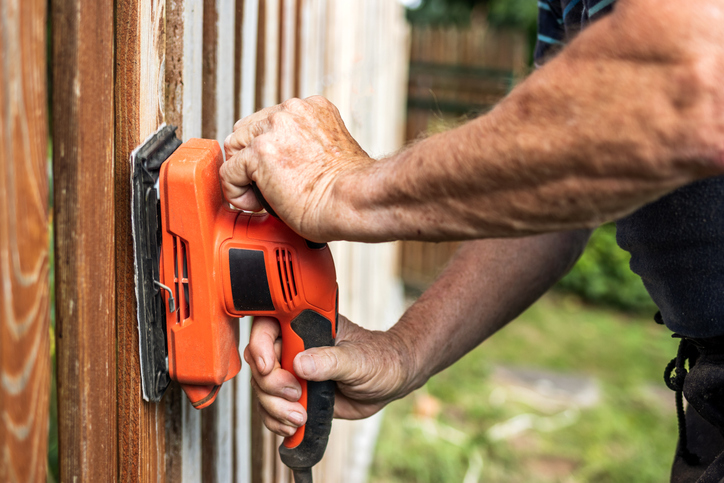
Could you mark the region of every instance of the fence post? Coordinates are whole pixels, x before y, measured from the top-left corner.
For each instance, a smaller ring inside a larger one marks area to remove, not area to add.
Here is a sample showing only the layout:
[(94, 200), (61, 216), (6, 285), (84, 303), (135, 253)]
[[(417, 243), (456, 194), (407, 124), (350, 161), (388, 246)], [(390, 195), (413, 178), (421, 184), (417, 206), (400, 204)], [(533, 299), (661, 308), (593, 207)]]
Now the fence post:
[(39, 481), (45, 479), (47, 463), (48, 403), (50, 383), (49, 334), (49, 271), (47, 147), (46, 17), (47, 9), (45, 0), (0, 0), (0, 100), (3, 110), (0, 114), (0, 413), (0, 481)]
[(53, 123), (56, 251), (56, 329), (60, 472), (62, 481), (115, 481), (117, 464), (116, 449), (116, 377), (114, 257), (113, 134), (113, 6), (91, 0), (57, 0), (52, 3), (53, 39)]
[(134, 279), (134, 256), (131, 232), (130, 197), (130, 165), (129, 158), (131, 151), (153, 133), (164, 120), (164, 67), (166, 39), (166, 0), (126, 0), (116, 2), (115, 65), (115, 161), (114, 178), (115, 204), (116, 306), (118, 361), (118, 428), (119, 480), (124, 481), (165, 481), (167, 477), (165, 404), (148, 403), (142, 400), (138, 346), (137, 312)]

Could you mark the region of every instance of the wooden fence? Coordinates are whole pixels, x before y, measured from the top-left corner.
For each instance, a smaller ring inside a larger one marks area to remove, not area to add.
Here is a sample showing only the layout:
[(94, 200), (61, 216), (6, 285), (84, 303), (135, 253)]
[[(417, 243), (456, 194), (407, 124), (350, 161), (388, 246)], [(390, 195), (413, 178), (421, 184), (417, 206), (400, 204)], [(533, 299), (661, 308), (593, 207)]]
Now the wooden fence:
[[(148, 404), (141, 398), (130, 210), (130, 152), (163, 123), (178, 125), (181, 138), (202, 137), (224, 140), (236, 119), (293, 96), (325, 95), (338, 106), (351, 132), (372, 156), (398, 150), (404, 139), (408, 33), (401, 4), (387, 0), (53, 0), (48, 12), (45, 0), (0, 0), (0, 107), (0, 160), (0, 274), (2, 281), (0, 316), (0, 481), (39, 481), (45, 478), (49, 383), (48, 288), (47, 90), (51, 89), (54, 201), (57, 384), (60, 470), (61, 481), (291, 482), (277, 455), (278, 438), (262, 427), (252, 402), (245, 363), (241, 375), (223, 386), (216, 402), (208, 409), (196, 412), (176, 385), (171, 385), (161, 404)], [(403, 309), (394, 245), (334, 244), (340, 291), (340, 311), (362, 325), (381, 329), (395, 321)], [(364, 481), (378, 418), (359, 422), (335, 421), (326, 457), (315, 469), (315, 482)], [(51, 83), (46, 83), (46, 48), (50, 43)], [(242, 320), (242, 349), (250, 321)], [(50, 40), (45, 17), (50, 16)]]

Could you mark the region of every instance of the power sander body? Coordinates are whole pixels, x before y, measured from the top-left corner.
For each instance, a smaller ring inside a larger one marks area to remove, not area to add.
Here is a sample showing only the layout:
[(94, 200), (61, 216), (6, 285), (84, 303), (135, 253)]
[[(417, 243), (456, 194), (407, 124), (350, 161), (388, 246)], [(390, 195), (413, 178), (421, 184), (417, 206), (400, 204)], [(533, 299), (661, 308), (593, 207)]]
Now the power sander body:
[[(335, 345), (338, 293), (334, 264), (328, 245), (306, 241), (274, 216), (237, 211), (230, 208), (221, 192), (219, 171), (223, 158), (218, 142), (213, 140), (192, 139), (182, 144), (174, 137), (175, 128), (168, 126), (144, 145), (157, 150), (134, 159), (134, 238), (136, 249), (137, 291), (139, 298), (139, 328), (144, 396), (153, 401), (159, 401), (170, 379), (178, 381), (195, 409), (205, 408), (214, 401), (221, 385), (236, 375), (241, 367), (238, 318), (245, 316), (272, 316), (280, 322), (282, 341), (281, 366), (294, 374), (292, 363), (297, 353), (313, 347)], [(308, 469), (321, 459), (325, 450), (333, 415), (335, 386), (332, 381), (310, 382), (297, 377), (302, 389), (300, 402), (308, 412), (308, 421), (280, 446), (282, 461), (293, 469)], [(165, 358), (156, 353), (163, 345), (168, 350)], [(161, 336), (165, 337), (165, 344), (156, 340)], [(171, 150), (169, 142), (179, 146)]]

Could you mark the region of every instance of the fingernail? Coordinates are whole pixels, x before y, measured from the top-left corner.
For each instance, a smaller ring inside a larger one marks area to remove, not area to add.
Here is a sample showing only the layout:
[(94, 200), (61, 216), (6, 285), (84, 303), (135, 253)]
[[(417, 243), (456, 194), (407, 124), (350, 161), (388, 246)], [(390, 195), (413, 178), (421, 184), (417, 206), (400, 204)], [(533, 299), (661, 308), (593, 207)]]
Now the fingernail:
[(284, 387), (282, 391), (285, 397), (292, 399), (296, 401), (300, 398), (301, 395), (297, 389), (293, 387)]
[(225, 145), (229, 143), (231, 138), (233, 135), (233, 133), (228, 135), (224, 142)]
[(302, 355), (300, 359), (300, 363), (303, 373), (308, 376), (313, 374), (316, 370), (316, 365), (314, 360), (312, 356), (306, 355)]
[(297, 428), (284, 425), (284, 431), (287, 435), (288, 436), (292, 436), (296, 433), (297, 429)]
[(293, 411), (289, 413), (288, 418), (289, 421), (299, 426), (303, 423), (303, 417), (301, 413), (294, 411)]
[(263, 358), (261, 357), (258, 358), (258, 363), (257, 363), (259, 371), (264, 371), (266, 367), (266, 364)]

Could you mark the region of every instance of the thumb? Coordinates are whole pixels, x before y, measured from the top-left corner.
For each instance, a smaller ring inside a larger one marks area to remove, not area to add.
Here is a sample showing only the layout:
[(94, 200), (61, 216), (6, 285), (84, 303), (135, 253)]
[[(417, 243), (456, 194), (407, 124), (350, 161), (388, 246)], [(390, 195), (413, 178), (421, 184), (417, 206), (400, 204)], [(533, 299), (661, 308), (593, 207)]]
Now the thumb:
[(293, 366), (295, 373), (300, 377), (306, 380), (315, 381), (337, 380), (342, 381), (351, 377), (355, 367), (347, 350), (339, 346), (332, 346), (328, 347), (323, 347), (313, 348), (300, 353), (294, 359)]

